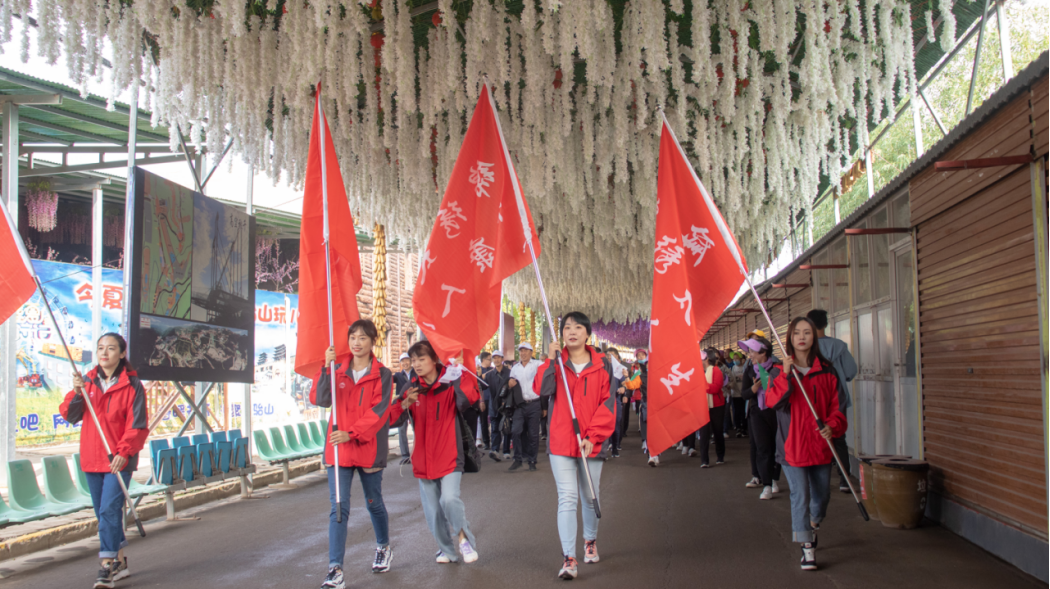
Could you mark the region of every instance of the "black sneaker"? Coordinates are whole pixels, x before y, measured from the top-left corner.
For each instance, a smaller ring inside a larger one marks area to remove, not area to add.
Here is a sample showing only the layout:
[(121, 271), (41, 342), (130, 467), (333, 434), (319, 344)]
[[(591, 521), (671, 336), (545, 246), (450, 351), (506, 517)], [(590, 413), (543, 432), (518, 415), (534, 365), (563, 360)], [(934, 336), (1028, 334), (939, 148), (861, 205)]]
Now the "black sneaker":
[(509, 468), (508, 470), (510, 471), (514, 471), (522, 467), (522, 462), (519, 460), (515, 460)]
[(845, 481), (840, 481), (839, 486), (839, 491), (843, 493), (851, 493), (851, 490), (849, 484)]
[(411, 458), (409, 457), (403, 457), (400, 462), (400, 466), (401, 465), (411, 464)]
[(384, 573), (389, 571), (391, 567), (393, 555), (392, 547), (388, 545), (383, 547), (377, 547), (374, 561), (372, 565), (372, 573)]
[(497, 462), (501, 462), (502, 460), (498, 453), (494, 451), (489, 453), (489, 457), (493, 460)]
[(321, 584), (321, 589), (345, 589), (345, 585), (342, 567), (334, 566), (329, 568), (325, 581)]
[(817, 570), (817, 566), (815, 558), (815, 546), (811, 543), (805, 543), (802, 547), (801, 569), (808, 571)]
[(116, 568), (116, 560), (106, 565), (101, 566), (98, 572), (93, 588), (96, 589), (112, 589), (115, 585), (114, 572)]
[(529, 463), (528, 466), (528, 470), (531, 471), (535, 471), (537, 470), (537, 466), (536, 463)]

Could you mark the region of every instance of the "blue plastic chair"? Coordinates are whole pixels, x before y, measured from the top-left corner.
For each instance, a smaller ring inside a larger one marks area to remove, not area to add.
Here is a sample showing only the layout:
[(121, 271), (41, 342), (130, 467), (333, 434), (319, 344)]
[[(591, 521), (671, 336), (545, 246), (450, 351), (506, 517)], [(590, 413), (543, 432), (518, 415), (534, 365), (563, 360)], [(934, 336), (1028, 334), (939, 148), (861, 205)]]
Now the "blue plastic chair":
[(233, 445), (231, 461), (234, 468), (246, 468), (251, 462), (251, 457), (249, 454), (249, 440), (245, 437), (238, 437), (232, 441)]

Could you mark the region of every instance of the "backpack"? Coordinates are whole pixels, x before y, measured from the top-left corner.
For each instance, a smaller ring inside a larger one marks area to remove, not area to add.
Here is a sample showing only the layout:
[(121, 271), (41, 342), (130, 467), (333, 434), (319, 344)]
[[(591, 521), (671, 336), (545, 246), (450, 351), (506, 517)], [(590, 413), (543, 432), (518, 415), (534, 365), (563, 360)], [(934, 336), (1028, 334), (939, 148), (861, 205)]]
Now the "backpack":
[(464, 459), (464, 473), (475, 473), (480, 471), (481, 456), (475, 442), (475, 438), (466, 420), (457, 409), (456, 417), (461, 435), (461, 442)]

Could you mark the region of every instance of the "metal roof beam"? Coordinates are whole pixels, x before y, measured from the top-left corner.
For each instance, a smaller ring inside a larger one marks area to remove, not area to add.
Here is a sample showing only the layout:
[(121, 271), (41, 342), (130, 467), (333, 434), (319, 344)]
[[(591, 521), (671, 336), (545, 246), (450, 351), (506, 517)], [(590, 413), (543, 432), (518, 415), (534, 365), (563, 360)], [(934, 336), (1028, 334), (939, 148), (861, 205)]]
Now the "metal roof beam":
[(49, 105), (61, 103), (61, 96), (57, 94), (0, 94), (0, 103), (7, 102), (12, 102), (19, 105), (32, 105), (45, 104)]
[[(21, 145), (20, 155), (31, 153), (72, 154), (92, 154), (121, 153), (126, 154), (127, 148), (123, 146), (89, 146), (81, 145), (73, 146), (67, 141), (60, 141), (68, 147), (54, 146)], [(136, 145), (136, 153), (150, 154), (155, 153), (172, 153), (169, 145), (166, 143), (162, 145)], [(54, 139), (37, 135), (49, 140)], [(25, 135), (25, 131), (20, 134)]]
[(78, 136), (95, 142), (118, 145), (126, 145), (126, 141), (122, 141), (89, 132), (39, 120), (28, 117), (22, 116), (21, 120), (23, 124), (30, 125), (52, 130), (70, 135)]
[[(14, 72), (0, 70), (0, 79), (32, 89), (49, 93), (57, 93), (65, 100), (69, 100), (120, 113), (126, 116), (130, 114), (130, 109), (115, 102), (111, 110), (105, 100), (89, 97), (82, 97), (77, 93), (54, 88), (46, 84), (18, 74)], [(147, 122), (151, 121), (151, 113), (137, 110), (138, 118)]]
[[(20, 172), (20, 177), (27, 177), (46, 176), (70, 173), (93, 171), (103, 169), (128, 168), (129, 162), (125, 160), (117, 161), (54, 167), (55, 168), (42, 168), (24, 171)], [(145, 165), (154, 164), (173, 163), (185, 160), (185, 155), (178, 154), (164, 157), (146, 158), (141, 158), (134, 160), (133, 165)]]
[[(49, 106), (31, 105), (26, 105), (31, 108), (52, 114), (114, 130), (127, 134), (127, 125), (103, 120), (83, 114)], [(166, 143), (168, 138), (158, 134), (146, 132), (139, 130), (138, 136), (149, 140)]]

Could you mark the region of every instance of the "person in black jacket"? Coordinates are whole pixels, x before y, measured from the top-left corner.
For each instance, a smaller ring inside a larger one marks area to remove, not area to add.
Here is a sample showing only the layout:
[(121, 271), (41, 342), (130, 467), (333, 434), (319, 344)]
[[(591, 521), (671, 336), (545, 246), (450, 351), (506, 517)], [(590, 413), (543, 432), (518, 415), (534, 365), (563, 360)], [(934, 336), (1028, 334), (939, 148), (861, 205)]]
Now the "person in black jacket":
[(483, 372), (482, 379), (488, 386), (484, 391), (487, 407), (488, 418), (490, 425), (490, 458), (497, 462), (501, 462), (501, 444), (502, 446), (502, 454), (510, 456), (510, 437), (502, 434), (502, 407), (506, 385), (511, 371), (504, 363), (504, 358), (502, 350), (495, 350), (492, 354), (492, 366)]
[[(402, 353), (399, 358), (400, 370), (393, 375), (393, 380), (395, 387), (395, 395), (400, 395), (408, 386), (415, 374), (411, 367), (410, 356), (406, 353)], [(407, 422), (398, 428), (399, 447), (402, 458), (400, 464), (408, 464), (411, 462), (408, 438), (408, 429), (411, 425)]]
[(755, 335), (748, 339), (737, 342), (741, 349), (748, 353), (750, 358), (743, 377), (741, 397), (749, 403), (749, 438), (752, 447), (753, 465), (753, 474), (757, 474), (757, 485), (754, 477), (745, 485), (750, 488), (764, 487), (759, 499), (770, 500), (773, 494), (779, 493), (778, 483), (782, 466), (775, 461), (777, 427), (776, 410), (764, 404), (765, 389), (761, 380), (760, 366), (765, 373), (781, 362), (772, 353), (772, 344), (763, 337)]

